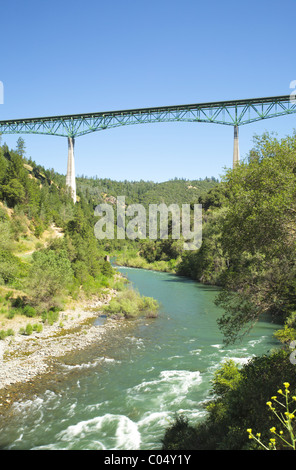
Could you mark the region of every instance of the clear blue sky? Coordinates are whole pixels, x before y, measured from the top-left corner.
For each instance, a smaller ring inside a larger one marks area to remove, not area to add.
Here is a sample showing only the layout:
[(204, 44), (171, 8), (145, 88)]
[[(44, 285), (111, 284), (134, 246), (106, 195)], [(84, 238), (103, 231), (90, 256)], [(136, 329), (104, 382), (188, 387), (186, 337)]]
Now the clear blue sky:
[[(17, 0), (13, 2), (2, 2), (0, 35), (1, 45), (0, 78), (4, 85), (4, 104), (0, 104), (0, 119), (4, 119), (113, 110), (142, 107), (193, 103), (220, 100), (289, 94), (291, 81), (296, 80), (295, 51), (295, 26), (296, 0), (252, 0), (248, 1), (152, 0), (146, 2), (139, 0), (89, 0), (84, 2), (75, 0)], [(165, 181), (176, 176), (191, 179), (222, 175), (225, 167), (232, 167), (233, 128), (211, 124), (181, 123), (159, 123), (124, 127), (94, 133), (77, 139), (75, 149), (76, 173), (114, 179)], [(28, 155), (39, 164), (65, 174), (67, 161), (67, 140), (61, 137), (24, 135)], [(240, 128), (240, 153), (244, 157), (252, 146), (253, 135), (268, 131), (277, 132), (279, 137), (291, 134), (296, 127), (296, 115), (251, 124)], [(18, 136), (6, 136), (1, 139), (13, 148)]]

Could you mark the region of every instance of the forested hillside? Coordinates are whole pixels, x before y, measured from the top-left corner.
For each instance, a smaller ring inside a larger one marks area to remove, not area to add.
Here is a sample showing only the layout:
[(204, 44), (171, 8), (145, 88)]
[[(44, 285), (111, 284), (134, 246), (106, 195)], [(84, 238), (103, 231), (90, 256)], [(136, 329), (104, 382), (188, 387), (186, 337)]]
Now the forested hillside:
[[(218, 182), (213, 178), (191, 181), (177, 179), (163, 183), (116, 181), (105, 179), (77, 177), (77, 204), (73, 203), (65, 184), (65, 176), (57, 173), (52, 169), (46, 169), (27, 158), (24, 140), (20, 136), (15, 151), (4, 144), (0, 148), (0, 307), (3, 314), (11, 318), (15, 314), (24, 314), (28, 316), (42, 315), (46, 317), (51, 312), (60, 310), (68, 298), (75, 299), (82, 295), (99, 294), (103, 289), (114, 285), (114, 271), (109, 262), (105, 261), (106, 253), (111, 254), (115, 249), (122, 250), (125, 245), (135, 247), (130, 241), (104, 240), (98, 241), (93, 233), (97, 218), (94, 214), (95, 207), (103, 201), (114, 205), (118, 196), (126, 196), (126, 204), (141, 203), (147, 207), (151, 202), (164, 202), (168, 204), (174, 202), (193, 203)], [(131, 311), (136, 310), (134, 305)]]
[(213, 177), (195, 180), (190, 180), (179, 178), (160, 183), (149, 181), (114, 181), (107, 179), (77, 177), (77, 187), (79, 192), (94, 208), (97, 204), (104, 203), (112, 204), (114, 211), (116, 224), (116, 204), (118, 196), (124, 196), (126, 206), (133, 204), (142, 204), (147, 212), (147, 239), (141, 239), (137, 238), (133, 241), (127, 238), (122, 240), (112, 239), (99, 240), (101, 248), (111, 255), (115, 256), (118, 264), (158, 270), (175, 272), (176, 267), (181, 260), (181, 255), (183, 251), (183, 240), (173, 240), (170, 232), (168, 239), (149, 240), (148, 219), (149, 204), (167, 204), (178, 204), (180, 208), (184, 204), (198, 204), (201, 197), (206, 197), (207, 192), (217, 185), (218, 180)]
[(180, 179), (176, 178), (165, 182), (157, 183), (150, 181), (115, 181), (108, 179), (77, 177), (77, 187), (79, 192), (88, 200), (96, 204), (103, 202), (107, 199), (111, 200), (120, 196), (125, 196), (126, 200), (126, 204), (134, 204), (138, 203), (143, 204), (146, 208), (150, 204), (158, 204), (162, 203), (169, 204), (174, 203), (178, 204), (193, 203), (197, 203), (200, 196), (206, 194), (209, 190), (215, 186), (218, 181), (215, 177), (189, 181), (185, 179)]
[(38, 315), (47, 315), (62, 308), (68, 297), (76, 298), (82, 293), (86, 295), (97, 294), (113, 281), (113, 270), (110, 263), (104, 261), (104, 253), (99, 247), (93, 231), (95, 221), (92, 206), (81, 196), (79, 202), (75, 206), (65, 186), (65, 177), (57, 174), (52, 170), (46, 170), (24, 157), (24, 141), (19, 138), (17, 150), (11, 150), (5, 144), (0, 149), (0, 265), (1, 313), (10, 316), (21, 313), (31, 317)]

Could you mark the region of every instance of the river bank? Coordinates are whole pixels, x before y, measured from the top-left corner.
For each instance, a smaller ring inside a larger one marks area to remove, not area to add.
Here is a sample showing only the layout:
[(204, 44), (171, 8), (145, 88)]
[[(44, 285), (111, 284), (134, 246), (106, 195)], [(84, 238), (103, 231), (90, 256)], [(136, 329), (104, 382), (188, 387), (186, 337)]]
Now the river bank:
[(169, 273), (173, 274), (177, 274), (177, 266), (179, 261), (175, 260), (166, 261), (164, 260), (149, 262), (144, 258), (138, 255), (134, 256), (135, 255), (130, 255), (126, 253), (119, 253), (117, 252), (111, 255), (116, 260), (114, 264), (121, 267), (131, 267), (136, 268), (156, 271)]
[[(7, 397), (7, 392), (12, 385), (28, 382), (40, 375), (49, 372), (56, 358), (60, 357), (69, 352), (82, 349), (99, 340), (106, 331), (120, 326), (121, 321), (109, 319), (103, 324), (96, 324), (95, 320), (102, 312), (103, 307), (109, 303), (113, 297), (117, 295), (117, 290), (107, 288), (105, 293), (98, 298), (86, 301), (75, 302), (59, 314), (59, 321), (52, 325), (44, 324), (41, 333), (34, 332), (28, 336), (18, 333), (0, 341), (0, 406), (11, 402)], [(28, 318), (19, 317), (8, 320), (10, 328), (18, 331), (28, 322)], [(31, 323), (36, 323), (36, 319), (33, 319)]]
[(193, 424), (204, 417), (204, 403), (208, 399), (213, 375), (222, 362), (231, 359), (240, 364), (244, 364), (255, 355), (265, 353), (276, 343), (273, 337), (274, 325), (265, 322), (257, 325), (243, 343), (225, 349), (216, 321), (222, 312), (213, 302), (217, 292), (215, 288), (198, 284), (185, 278), (166, 273), (130, 268), (119, 268), (121, 273), (142, 296), (151, 296), (162, 305), (157, 319), (143, 316), (135, 320), (122, 321), (108, 320), (102, 327), (98, 325), (98, 340), (78, 351), (74, 350), (61, 356), (47, 358), (49, 366), (44, 373), (26, 382), (9, 386), (1, 391), (4, 399), (0, 411), (1, 416), (0, 449), (87, 450), (138, 450), (160, 449), (165, 429), (177, 413), (183, 413)]

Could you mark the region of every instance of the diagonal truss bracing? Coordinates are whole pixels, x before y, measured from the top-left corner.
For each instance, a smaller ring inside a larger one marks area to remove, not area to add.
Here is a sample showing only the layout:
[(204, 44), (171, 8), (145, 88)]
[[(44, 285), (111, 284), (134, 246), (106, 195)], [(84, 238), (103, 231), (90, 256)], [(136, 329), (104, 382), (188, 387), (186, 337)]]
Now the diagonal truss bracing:
[(157, 107), (81, 114), (57, 116), (0, 121), (0, 134), (39, 134), (69, 137), (73, 138), (102, 130), (128, 125), (161, 122), (196, 122), (211, 123), (235, 126), (239, 126), (265, 119), (296, 113), (296, 102), (288, 95), (281, 96), (240, 100), (214, 102), (184, 105)]

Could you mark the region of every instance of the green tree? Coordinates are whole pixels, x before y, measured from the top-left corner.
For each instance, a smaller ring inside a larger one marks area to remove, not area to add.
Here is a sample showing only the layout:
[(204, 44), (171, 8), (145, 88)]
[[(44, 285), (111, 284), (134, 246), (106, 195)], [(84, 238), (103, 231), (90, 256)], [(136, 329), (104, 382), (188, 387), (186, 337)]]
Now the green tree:
[(24, 139), (21, 137), (19, 137), (17, 141), (16, 152), (22, 157), (24, 157), (26, 148)]
[(73, 273), (69, 259), (65, 250), (56, 251), (52, 249), (47, 249), (33, 253), (33, 260), (28, 278), (27, 287), (29, 295), (32, 305), (38, 309), (39, 311), (48, 310), (53, 307), (61, 306), (61, 300), (62, 300), (67, 288), (73, 279)]
[(8, 183), (3, 185), (2, 188), (2, 193), (9, 207), (13, 207), (18, 204), (22, 204), (25, 200), (25, 190), (22, 184), (17, 178), (12, 178), (14, 179), (10, 179)]
[(0, 283), (8, 284), (12, 284), (16, 282), (27, 274), (27, 270), (25, 265), (12, 252), (14, 247), (13, 242), (13, 232), (12, 225), (8, 217), (3, 209), (0, 212)]
[(256, 146), (253, 152), (258, 157), (240, 165), (234, 170), (228, 171), (225, 177), (225, 185), (229, 201), (221, 229), (221, 245), (224, 255), (228, 260), (228, 268), (223, 276), (224, 288), (216, 302), (226, 310), (219, 323), (228, 341), (233, 341), (242, 333), (248, 330), (257, 320), (262, 313), (272, 314), (279, 321), (284, 321), (296, 308), (296, 254), (295, 250), (296, 230), (296, 135), (278, 141), (265, 133), (262, 138), (256, 138)]

